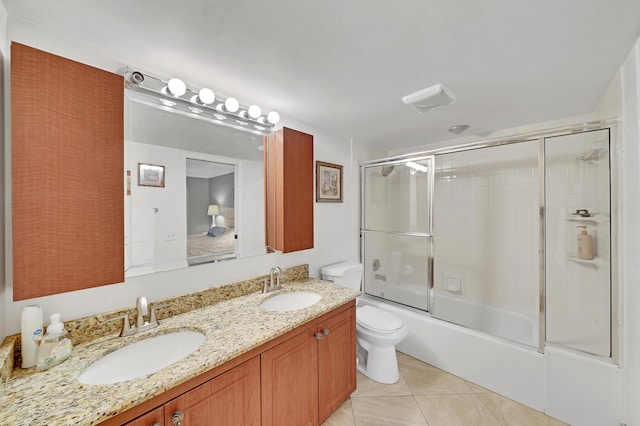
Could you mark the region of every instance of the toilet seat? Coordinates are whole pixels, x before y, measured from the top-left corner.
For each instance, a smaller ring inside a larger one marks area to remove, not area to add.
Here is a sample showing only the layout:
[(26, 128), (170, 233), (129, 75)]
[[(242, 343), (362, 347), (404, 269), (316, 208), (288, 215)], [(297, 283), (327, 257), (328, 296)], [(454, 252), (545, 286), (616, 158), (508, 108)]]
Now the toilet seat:
[(367, 305), (356, 309), (356, 321), (358, 325), (370, 330), (381, 333), (393, 333), (405, 326), (403, 320), (392, 314), (372, 306)]

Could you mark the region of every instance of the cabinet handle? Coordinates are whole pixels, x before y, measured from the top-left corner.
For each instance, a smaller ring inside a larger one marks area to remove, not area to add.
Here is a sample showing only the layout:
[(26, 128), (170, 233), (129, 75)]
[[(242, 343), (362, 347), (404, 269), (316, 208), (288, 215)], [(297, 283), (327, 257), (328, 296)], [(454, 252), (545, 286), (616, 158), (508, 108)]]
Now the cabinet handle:
[(159, 423), (156, 422), (151, 425), (152, 426), (163, 426)]
[(317, 333), (314, 334), (315, 338), (318, 340), (322, 340), (324, 337), (322, 333), (317, 332)]
[(325, 335), (323, 336), (328, 336), (330, 335), (330, 331), (327, 329), (323, 329), (322, 332)]
[(173, 412), (171, 420), (173, 426), (181, 426), (183, 421), (184, 421), (184, 414), (183, 412), (178, 410)]

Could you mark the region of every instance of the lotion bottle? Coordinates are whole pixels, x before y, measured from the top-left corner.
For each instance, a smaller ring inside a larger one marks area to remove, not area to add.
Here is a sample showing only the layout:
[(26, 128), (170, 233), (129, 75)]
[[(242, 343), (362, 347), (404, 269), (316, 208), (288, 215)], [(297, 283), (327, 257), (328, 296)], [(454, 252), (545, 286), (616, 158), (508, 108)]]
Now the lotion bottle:
[(579, 259), (590, 260), (594, 258), (593, 247), (593, 240), (592, 236), (588, 234), (586, 225), (581, 225), (576, 228), (583, 228), (581, 232), (577, 236), (577, 250)]
[(22, 359), (21, 368), (28, 368), (36, 365), (38, 346), (37, 340), (42, 338), (43, 320), (43, 312), (39, 305), (29, 305), (24, 308), (21, 315), (21, 355)]

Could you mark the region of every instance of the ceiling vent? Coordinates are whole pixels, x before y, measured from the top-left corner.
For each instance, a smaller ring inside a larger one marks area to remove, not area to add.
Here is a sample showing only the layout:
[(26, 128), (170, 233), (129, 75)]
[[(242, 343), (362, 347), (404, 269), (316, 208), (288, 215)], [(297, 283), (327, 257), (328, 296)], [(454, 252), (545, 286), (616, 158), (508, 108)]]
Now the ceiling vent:
[(409, 106), (420, 113), (435, 109), (453, 103), (456, 99), (454, 94), (442, 84), (438, 84), (424, 89), (408, 95), (402, 98), (402, 101)]

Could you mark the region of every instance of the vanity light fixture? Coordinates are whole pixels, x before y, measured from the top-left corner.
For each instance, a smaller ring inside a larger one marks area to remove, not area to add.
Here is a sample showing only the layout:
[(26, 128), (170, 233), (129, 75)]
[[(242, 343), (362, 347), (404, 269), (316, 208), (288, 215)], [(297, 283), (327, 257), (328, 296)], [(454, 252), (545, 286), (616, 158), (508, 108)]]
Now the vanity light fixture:
[(260, 117), (262, 114), (261, 108), (257, 105), (254, 104), (254, 105), (249, 106), (248, 110), (247, 110), (249, 117), (253, 118), (251, 119), (256, 119)]
[(207, 88), (202, 88), (195, 97), (195, 100), (193, 97), (192, 100), (194, 103), (198, 103), (203, 105), (207, 105), (212, 104), (215, 100), (216, 98), (214, 93), (211, 89)]
[(230, 97), (225, 100), (224, 105), (224, 109), (225, 111), (234, 113), (238, 111), (240, 107), (238, 100), (232, 97)]
[(256, 120), (262, 124), (269, 125), (273, 125), (277, 124), (280, 120), (280, 115), (276, 111), (272, 111), (267, 115), (266, 119), (265, 117), (261, 117)]
[(184, 95), (186, 92), (186, 87), (185, 83), (181, 80), (177, 78), (171, 78), (168, 82), (167, 87), (167, 91), (172, 95), (178, 97)]
[(125, 92), (128, 98), (137, 102), (210, 121), (215, 123), (261, 135), (271, 134), (275, 125), (280, 121), (280, 116), (275, 110), (265, 114), (258, 105), (253, 104), (248, 107), (242, 106), (236, 98), (230, 97), (223, 99), (216, 96), (212, 89), (206, 88), (196, 90), (190, 89), (181, 79), (173, 78), (167, 80), (149, 75), (128, 67), (120, 71), (125, 79)]

